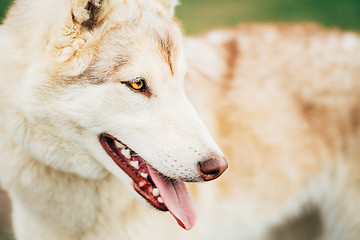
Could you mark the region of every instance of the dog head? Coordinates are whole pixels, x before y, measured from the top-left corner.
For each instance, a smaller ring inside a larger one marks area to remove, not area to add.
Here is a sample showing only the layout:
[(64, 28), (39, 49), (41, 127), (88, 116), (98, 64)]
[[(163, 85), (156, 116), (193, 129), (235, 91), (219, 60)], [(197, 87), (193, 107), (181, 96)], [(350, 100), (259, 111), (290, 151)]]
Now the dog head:
[[(110, 172), (120, 179), (130, 190), (135, 192), (153, 206), (161, 210), (170, 210), (182, 226), (187, 229), (191, 228), (195, 220), (193, 205), (182, 181), (192, 182), (215, 179), (224, 172), (227, 166), (221, 152), (203, 125), (184, 93), (183, 82), (187, 70), (182, 45), (182, 36), (178, 23), (174, 21), (173, 14), (176, 1), (168, 0), (75, 0), (55, 3), (37, 0), (47, 6), (46, 13), (41, 13), (48, 21), (41, 20), (42, 25), (35, 30), (23, 29), (30, 34), (26, 42), (14, 42), (22, 49), (27, 61), (18, 91), (19, 95), (8, 114), (14, 121), (6, 121), (7, 128), (11, 136), (35, 158), (52, 167), (88, 178), (100, 178)], [(17, 27), (5, 22), (10, 32)], [(40, 19), (39, 14), (34, 14), (31, 19)], [(10, 33), (14, 36), (20, 33), (16, 32)]]

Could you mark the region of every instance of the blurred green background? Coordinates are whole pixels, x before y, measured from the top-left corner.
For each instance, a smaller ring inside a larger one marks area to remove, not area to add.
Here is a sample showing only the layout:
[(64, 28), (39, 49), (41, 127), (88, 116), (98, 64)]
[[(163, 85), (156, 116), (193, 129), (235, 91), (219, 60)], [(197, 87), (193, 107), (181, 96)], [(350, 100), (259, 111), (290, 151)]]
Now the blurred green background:
[(235, 25), (242, 22), (316, 22), (329, 27), (337, 27), (349, 30), (360, 30), (360, 0), (181, 0), (181, 4), (177, 11), (177, 15), (184, 23), (185, 33), (190, 34), (200, 32), (213, 27)]
[[(183, 23), (186, 34), (192, 34), (201, 32), (215, 27), (235, 25), (242, 22), (316, 22), (329, 27), (336, 27), (348, 30), (360, 30), (360, 0), (181, 0), (181, 4), (177, 9), (177, 16)], [(0, 240), (9, 240), (13, 239), (10, 229), (9, 218), (9, 208), (8, 201), (5, 195), (0, 190)], [(2, 20), (7, 9), (12, 0), (0, 0), (0, 20)]]
[(5, 13), (8, 7), (12, 1), (13, 0), (0, 0), (0, 19), (3, 19)]

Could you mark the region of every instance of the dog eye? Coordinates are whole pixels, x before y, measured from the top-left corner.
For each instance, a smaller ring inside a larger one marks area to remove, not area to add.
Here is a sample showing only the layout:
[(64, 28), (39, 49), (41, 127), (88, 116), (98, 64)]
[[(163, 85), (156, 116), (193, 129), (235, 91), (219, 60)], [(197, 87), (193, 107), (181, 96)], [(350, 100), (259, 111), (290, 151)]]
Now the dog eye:
[(138, 91), (144, 91), (146, 87), (145, 80), (143, 79), (139, 79), (129, 82), (129, 87), (130, 87), (135, 90)]
[(137, 78), (131, 81), (128, 81), (120, 82), (128, 86), (131, 90), (142, 93), (143, 94), (148, 97), (152, 96), (147, 86), (145, 79), (141, 78)]

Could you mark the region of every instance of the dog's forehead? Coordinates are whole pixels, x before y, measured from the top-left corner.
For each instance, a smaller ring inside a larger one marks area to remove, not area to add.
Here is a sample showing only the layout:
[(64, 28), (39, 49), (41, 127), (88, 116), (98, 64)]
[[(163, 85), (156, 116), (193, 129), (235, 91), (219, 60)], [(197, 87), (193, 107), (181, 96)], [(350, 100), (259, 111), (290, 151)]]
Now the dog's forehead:
[[(163, 59), (168, 65), (173, 76), (174, 73), (174, 68), (175, 62), (181, 49), (181, 43), (182, 35), (179, 27), (172, 17), (171, 18), (163, 13), (159, 11), (144, 11), (141, 15), (139, 19), (137, 24), (130, 23), (127, 27), (129, 32), (133, 32), (135, 36), (129, 37), (133, 39), (127, 39), (131, 42), (135, 41), (135, 48), (138, 47), (138, 53), (144, 53), (149, 52), (153, 55), (156, 54), (160, 54)], [(123, 36), (122, 32), (118, 33)]]
[(186, 70), (186, 65), (182, 48), (182, 33), (179, 25), (174, 18), (160, 9), (154, 8), (143, 8), (139, 7), (136, 12), (125, 18), (115, 18), (123, 12), (116, 13), (110, 20), (107, 28), (97, 45), (97, 51), (90, 65), (80, 76), (80, 80), (92, 83), (127, 81), (139, 77), (145, 77), (150, 81), (153, 79), (169, 79), (175, 76), (181, 76), (176, 78), (180, 80)]
[[(178, 63), (182, 61), (182, 35), (179, 27), (176, 22), (168, 19), (155, 19), (150, 16), (142, 16), (142, 19), (135, 23), (130, 21), (115, 28), (108, 32), (107, 36), (105, 36), (99, 46), (99, 50), (95, 61), (92, 67), (100, 68), (102, 69), (107, 68), (106, 72), (115, 75), (119, 72), (134, 70), (137, 68), (147, 68), (142, 70), (150, 74), (157, 69), (167, 67), (166, 71), (175, 76), (177, 71), (181, 70)], [(108, 79), (109, 77), (103, 79)]]

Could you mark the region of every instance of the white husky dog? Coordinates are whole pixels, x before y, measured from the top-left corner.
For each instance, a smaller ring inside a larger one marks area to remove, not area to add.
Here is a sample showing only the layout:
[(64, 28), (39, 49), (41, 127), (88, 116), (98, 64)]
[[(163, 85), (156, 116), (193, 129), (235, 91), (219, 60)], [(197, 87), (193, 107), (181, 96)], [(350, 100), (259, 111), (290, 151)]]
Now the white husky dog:
[[(293, 26), (279, 25), (245, 26), (232, 30), (221, 30), (183, 41), (181, 31), (173, 16), (176, 0), (18, 0), (10, 10), (4, 23), (0, 28), (0, 80), (1, 134), (0, 183), (9, 192), (13, 205), (13, 224), (17, 239), (71, 239), (91, 240), (96, 239), (150, 239), (238, 240), (271, 239), (357, 239), (360, 234), (359, 208), (357, 202), (360, 197), (360, 131), (360, 40), (356, 34), (325, 30), (315, 26)], [(184, 92), (184, 85), (193, 103), (230, 161), (228, 170), (218, 181), (191, 186), (194, 203), (184, 183), (214, 180), (228, 168), (224, 157), (195, 112)], [(199, 212), (196, 226), (187, 233), (176, 225), (190, 230), (195, 224), (196, 208)], [(153, 209), (168, 210), (177, 221), (171, 221), (169, 215)], [(189, 60), (189, 70), (184, 56)]]

